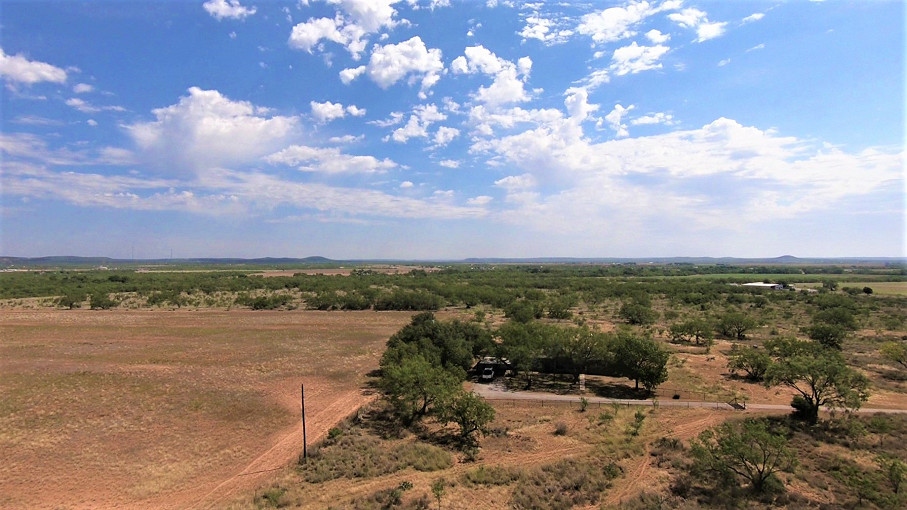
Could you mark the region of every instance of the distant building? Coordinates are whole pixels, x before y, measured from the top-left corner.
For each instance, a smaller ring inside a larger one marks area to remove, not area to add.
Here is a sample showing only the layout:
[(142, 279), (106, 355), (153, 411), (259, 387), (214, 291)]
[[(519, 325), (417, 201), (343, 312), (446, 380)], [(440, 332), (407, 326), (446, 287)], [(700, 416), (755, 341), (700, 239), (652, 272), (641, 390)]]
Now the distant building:
[(744, 286), (754, 288), (758, 288), (774, 290), (784, 290), (784, 284), (778, 284), (759, 282), (754, 282), (752, 283), (746, 283), (742, 285)]

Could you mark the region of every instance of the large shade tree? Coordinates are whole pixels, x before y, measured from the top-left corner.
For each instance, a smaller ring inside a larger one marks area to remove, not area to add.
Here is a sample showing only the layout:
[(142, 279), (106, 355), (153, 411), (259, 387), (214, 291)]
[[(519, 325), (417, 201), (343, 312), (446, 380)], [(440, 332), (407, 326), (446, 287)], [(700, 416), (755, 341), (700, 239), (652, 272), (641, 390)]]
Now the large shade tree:
[(867, 400), (869, 382), (865, 375), (849, 367), (839, 351), (827, 348), (815, 342), (792, 339), (780, 339), (766, 343), (766, 346), (776, 359), (765, 372), (765, 386), (783, 385), (791, 388), (797, 392), (792, 402), (796, 415), (811, 423), (817, 423), (819, 409), (823, 406), (856, 410)]

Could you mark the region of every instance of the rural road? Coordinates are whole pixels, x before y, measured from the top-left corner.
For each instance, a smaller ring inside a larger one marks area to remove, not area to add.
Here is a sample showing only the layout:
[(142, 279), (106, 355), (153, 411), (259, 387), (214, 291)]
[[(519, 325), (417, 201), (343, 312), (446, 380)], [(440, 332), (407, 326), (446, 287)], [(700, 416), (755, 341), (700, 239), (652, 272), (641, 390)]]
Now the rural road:
[[(590, 396), (585, 396), (586, 400), (591, 404), (615, 404), (631, 406), (649, 406), (691, 408), (702, 408), (734, 410), (781, 411), (790, 412), (794, 409), (788, 405), (747, 403), (745, 409), (741, 407), (736, 407), (730, 403), (680, 400), (652, 400), (620, 399)], [(576, 395), (563, 395), (538, 392), (516, 391), (507, 390), (496, 384), (475, 384), (472, 391), (488, 400), (518, 400), (542, 402), (579, 402), (582, 396)], [(907, 409), (893, 409), (861, 408), (855, 412), (863, 414), (883, 413), (896, 414), (907, 414)], [(827, 407), (822, 409), (828, 411)]]

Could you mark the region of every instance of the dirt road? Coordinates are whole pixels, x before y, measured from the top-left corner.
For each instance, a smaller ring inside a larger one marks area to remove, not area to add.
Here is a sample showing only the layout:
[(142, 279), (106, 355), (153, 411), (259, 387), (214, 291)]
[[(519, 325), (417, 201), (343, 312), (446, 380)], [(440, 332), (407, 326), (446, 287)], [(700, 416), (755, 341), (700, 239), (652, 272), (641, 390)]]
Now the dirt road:
[[(732, 403), (677, 400), (660, 400), (620, 399), (590, 396), (585, 396), (589, 404), (615, 404), (633, 406), (718, 409), (748, 411), (781, 411), (790, 412), (794, 409), (787, 405), (754, 403), (736, 404)], [(477, 384), (473, 386), (473, 391), (487, 400), (514, 400), (548, 402), (574, 402), (579, 403), (582, 396), (576, 395), (563, 395), (539, 392), (513, 391), (504, 389), (500, 384)], [(885, 413), (894, 414), (907, 413), (907, 409), (861, 408), (855, 412), (863, 414)], [(826, 407), (823, 411), (830, 411)]]

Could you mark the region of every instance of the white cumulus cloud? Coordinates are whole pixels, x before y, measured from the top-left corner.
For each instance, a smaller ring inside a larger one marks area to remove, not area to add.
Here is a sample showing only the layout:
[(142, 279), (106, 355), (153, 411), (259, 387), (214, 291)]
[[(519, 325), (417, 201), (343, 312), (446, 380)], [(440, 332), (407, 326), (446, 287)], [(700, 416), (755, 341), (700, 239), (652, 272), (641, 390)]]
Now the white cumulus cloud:
[(67, 81), (67, 73), (62, 69), (47, 63), (29, 60), (21, 55), (7, 55), (0, 47), (0, 74), (8, 83), (11, 87), (14, 83), (29, 85), (42, 82), (63, 83)]
[(522, 57), (516, 63), (497, 57), (494, 53), (480, 45), (466, 48), (463, 56), (458, 57), (452, 61), (450, 67), (452, 72), (456, 74), (473, 74), (478, 73), (493, 76), (493, 82), (489, 87), (481, 86), (472, 97), (478, 101), (484, 103), (493, 108), (509, 103), (530, 101), (530, 96), (523, 87), (528, 78), (532, 65), (532, 60), (528, 57)]
[(381, 88), (386, 89), (403, 79), (407, 77), (410, 84), (421, 81), (420, 97), (424, 98), (430, 89), (440, 78), (440, 73), (444, 68), (441, 58), (441, 50), (433, 48), (429, 50), (419, 36), (415, 36), (410, 39), (397, 44), (389, 44), (384, 46), (376, 45), (370, 57), (369, 64), (358, 68), (341, 71), (340, 77), (344, 83), (348, 83), (360, 75), (364, 73)]
[(342, 104), (337, 103), (333, 103), (329, 101), (322, 103), (311, 101), (310, 106), (312, 111), (312, 115), (315, 120), (320, 123), (325, 123), (335, 119), (345, 117), (345, 110)]
[(243, 7), (238, 0), (208, 0), (203, 4), (203, 8), (212, 16), (219, 20), (226, 18), (241, 20), (256, 13), (256, 7)]
[(635, 28), (647, 18), (662, 11), (676, 9), (680, 2), (664, 2), (658, 5), (645, 1), (632, 1), (624, 6), (612, 7), (596, 12), (584, 15), (576, 30), (580, 34), (589, 36), (597, 44), (602, 44), (614, 42), (636, 36)]
[(668, 18), (684, 28), (692, 29), (696, 31), (697, 37), (693, 42), (703, 42), (720, 36), (724, 34), (727, 22), (711, 22), (708, 20), (707, 13), (695, 8), (687, 8), (677, 13), (668, 14)]
[(575, 33), (572, 30), (559, 28), (557, 22), (546, 18), (540, 17), (537, 13), (533, 16), (526, 17), (526, 24), (519, 34), (524, 40), (535, 39), (540, 41), (549, 46), (564, 43)]
[(397, 12), (392, 6), (397, 0), (328, 0), (328, 3), (337, 6), (338, 10), (334, 18), (311, 18), (307, 21), (294, 26), (289, 39), (289, 46), (311, 52), (324, 39), (343, 45), (355, 60), (359, 60), (367, 45), (367, 37), (386, 28), (392, 28), (399, 23), (395, 18)]
[(456, 128), (445, 126), (441, 126), (436, 132), (434, 137), (434, 141), (435, 145), (440, 146), (444, 146), (456, 138), (460, 134), (460, 130)]
[(660, 112), (643, 116), (631, 120), (630, 125), (648, 125), (659, 124), (670, 125), (674, 124), (673, 115)]
[(302, 171), (332, 174), (347, 173), (381, 173), (398, 166), (394, 162), (387, 158), (380, 160), (372, 156), (367, 156), (343, 154), (338, 148), (321, 148), (298, 145), (294, 145), (266, 157), (266, 161), (272, 164), (282, 164), (296, 167)]
[(259, 107), (245, 101), (232, 101), (216, 90), (204, 90), (193, 86), (176, 104), (152, 110), (155, 120), (125, 126), (142, 155), (162, 173), (201, 173), (222, 166), (233, 166), (247, 164), (275, 151), (286, 143), (298, 130), (299, 118), (270, 115), (268, 109)]
[(624, 107), (620, 104), (616, 104), (613, 110), (606, 115), (604, 119), (615, 133), (618, 138), (629, 136), (627, 125), (623, 123), (623, 119), (629, 111), (635, 109), (635, 105), (631, 105), (628, 107)]
[(614, 74), (619, 76), (629, 74), (635, 74), (643, 71), (662, 68), (662, 64), (658, 61), (671, 49), (665, 45), (647, 46), (640, 46), (634, 41), (631, 45), (616, 49), (612, 56), (612, 63), (609, 69)]
[(413, 111), (405, 125), (397, 129), (390, 135), (390, 139), (402, 143), (407, 142), (410, 138), (417, 137), (428, 138), (428, 129), (432, 123), (438, 122), (447, 119), (447, 115), (439, 111), (434, 103), (429, 105), (419, 105)]

